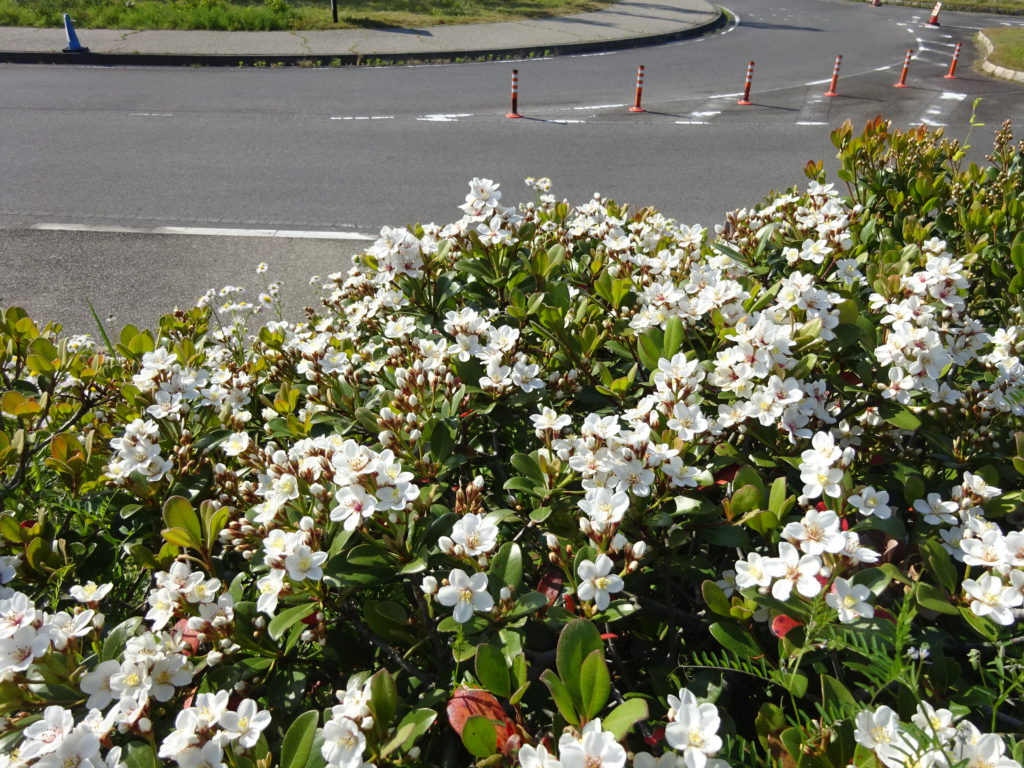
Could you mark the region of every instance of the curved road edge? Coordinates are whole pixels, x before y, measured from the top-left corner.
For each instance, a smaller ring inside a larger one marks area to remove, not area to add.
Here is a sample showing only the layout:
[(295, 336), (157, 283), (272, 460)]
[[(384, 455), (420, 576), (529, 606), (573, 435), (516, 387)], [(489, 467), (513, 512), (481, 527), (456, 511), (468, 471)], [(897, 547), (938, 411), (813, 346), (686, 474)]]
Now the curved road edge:
[[(467, 49), (437, 46), (444, 49), (395, 52), (350, 52), (328, 53), (309, 51), (291, 54), (220, 52), (216, 53), (174, 52), (98, 52), (68, 53), (57, 51), (23, 50), (0, 50), (0, 63), (67, 64), (94, 66), (286, 66), (290, 65), (345, 66), (397, 64), (444, 63), (468, 61), (508, 60), (610, 52), (662, 44), (703, 36), (726, 26), (730, 18), (722, 7), (698, 1), (707, 8), (706, 13), (715, 15), (711, 19), (697, 23), (690, 23), (669, 27), (662, 23), (647, 33), (637, 34), (622, 27), (622, 37), (558, 42), (542, 42), (511, 46)], [(222, 32), (226, 44), (238, 33)], [(564, 17), (552, 21), (565, 22), (573, 17)]]

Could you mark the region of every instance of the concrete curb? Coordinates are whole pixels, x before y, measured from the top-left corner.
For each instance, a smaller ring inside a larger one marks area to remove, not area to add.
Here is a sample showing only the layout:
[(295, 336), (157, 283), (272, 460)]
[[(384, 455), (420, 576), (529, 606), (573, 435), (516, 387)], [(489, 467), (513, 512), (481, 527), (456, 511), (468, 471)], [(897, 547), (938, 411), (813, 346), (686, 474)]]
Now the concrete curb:
[(979, 31), (976, 36), (977, 41), (985, 51), (985, 57), (980, 64), (982, 71), (997, 78), (1011, 81), (1019, 83), (1024, 83), (1024, 72), (1003, 67), (992, 63), (987, 58), (992, 54), (994, 47), (990, 40), (984, 33)]
[(510, 48), (404, 53), (359, 53), (279, 55), (254, 54), (232, 55), (228, 54), (82, 53), (0, 51), (0, 63), (65, 64), (96, 66), (209, 66), (228, 67), (251, 66), (310, 66), (329, 67), (391, 64), (448, 63), (456, 61), (521, 59), (623, 50), (672, 42), (701, 36), (725, 26), (728, 20), (721, 7), (716, 6), (719, 15), (710, 22), (658, 34), (592, 42)]

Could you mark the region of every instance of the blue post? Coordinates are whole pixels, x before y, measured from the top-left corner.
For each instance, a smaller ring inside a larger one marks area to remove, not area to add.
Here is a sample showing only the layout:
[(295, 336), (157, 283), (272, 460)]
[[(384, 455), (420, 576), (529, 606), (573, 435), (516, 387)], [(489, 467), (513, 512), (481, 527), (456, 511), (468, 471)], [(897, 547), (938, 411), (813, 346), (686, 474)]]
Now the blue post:
[(81, 45), (78, 39), (69, 14), (65, 13), (63, 17), (68, 44), (63, 50), (63, 52), (70, 53), (87, 53), (89, 49)]

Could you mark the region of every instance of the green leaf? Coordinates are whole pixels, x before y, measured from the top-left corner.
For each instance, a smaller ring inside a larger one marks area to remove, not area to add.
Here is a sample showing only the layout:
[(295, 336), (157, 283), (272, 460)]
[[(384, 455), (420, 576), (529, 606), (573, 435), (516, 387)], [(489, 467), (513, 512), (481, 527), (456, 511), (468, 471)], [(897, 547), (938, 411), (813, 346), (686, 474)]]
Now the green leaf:
[(493, 557), (488, 572), (488, 586), (496, 598), (502, 586), (507, 586), (514, 593), (519, 587), (522, 581), (523, 571), (522, 555), (520, 547), (514, 542), (506, 542)]
[(949, 594), (930, 584), (922, 581), (918, 583), (914, 593), (918, 604), (923, 608), (940, 613), (950, 615), (956, 615), (958, 612), (957, 608), (952, 605)]
[(594, 718), (606, 704), (611, 690), (611, 678), (604, 658), (603, 649), (590, 652), (585, 659), (580, 671), (580, 689), (582, 708), (582, 713), (588, 720)]
[(733, 495), (731, 501), (731, 510), (734, 517), (741, 517), (748, 513), (761, 508), (762, 504), (762, 493), (754, 484), (747, 484), (738, 489)]
[(713, 581), (706, 580), (701, 584), (701, 592), (706, 604), (711, 611), (721, 616), (729, 617), (730, 603), (722, 589)]
[(506, 617), (508, 619), (512, 619), (529, 614), (533, 613), (547, 606), (548, 602), (548, 597), (539, 592), (531, 591), (520, 596), (516, 601), (512, 609)]
[(637, 722), (648, 719), (649, 713), (647, 702), (640, 698), (632, 698), (624, 701), (614, 708), (607, 716), (602, 719), (602, 725), (603, 729), (612, 733), (617, 740), (621, 741)]
[(852, 717), (861, 709), (855, 698), (845, 685), (837, 679), (826, 674), (822, 674), (820, 678), (822, 697), (826, 706), (840, 717)]
[(497, 734), (494, 722), (488, 718), (480, 715), (475, 715), (466, 719), (461, 736), (464, 746), (474, 757), (481, 758), (489, 757), (497, 752)]
[(511, 685), (508, 667), (503, 653), (496, 646), (488, 644), (482, 644), (477, 647), (475, 667), (477, 678), (490, 692), (499, 697), (507, 699), (511, 693)]
[(576, 710), (569, 690), (555, 672), (547, 668), (540, 676), (541, 681), (547, 686), (554, 702), (564, 720), (572, 725), (579, 725), (579, 719), (576, 714)]
[(397, 688), (394, 679), (388, 670), (382, 668), (370, 678), (370, 707), (373, 712), (375, 724), (385, 729), (389, 727), (397, 710), (399, 700)]
[(412, 732), (409, 734), (401, 745), (401, 751), (408, 751), (420, 737), (424, 735), (437, 718), (437, 714), (434, 710), (427, 708), (418, 708), (407, 713), (400, 722), (397, 730), (400, 731), (408, 724), (413, 724)]
[[(188, 500), (180, 496), (172, 496), (166, 500), (163, 506), (163, 520), (168, 528), (182, 528), (189, 533), (197, 544), (202, 541), (202, 531), (199, 517)], [(200, 546), (196, 546), (197, 551)]]
[(286, 609), (278, 613), (270, 622), (268, 626), (268, 634), (272, 639), (277, 640), (281, 638), (287, 630), (297, 623), (301, 621), (314, 612), (317, 608), (317, 604), (307, 602)]
[(123, 653), (128, 639), (134, 636), (143, 621), (142, 617), (132, 617), (113, 628), (104, 640), (101, 655), (100, 661), (115, 659)]
[(949, 554), (937, 540), (927, 539), (919, 543), (919, 548), (929, 569), (943, 587), (950, 592), (957, 590), (958, 584), (957, 571)]
[(684, 336), (682, 323), (679, 317), (673, 316), (666, 321), (664, 336), (661, 352), (661, 357), (671, 359), (679, 350)]
[(569, 692), (578, 712), (583, 712), (580, 683), (580, 674), (584, 659), (595, 650), (603, 651), (603, 644), (598, 629), (591, 623), (583, 619), (576, 619), (567, 625), (561, 632), (556, 649), (556, 666), (559, 675)]
[(133, 741), (126, 746), (123, 753), (124, 758), (124, 762), (128, 768), (158, 768), (159, 764), (152, 746), (146, 743), (137, 741)]
[(783, 513), (783, 503), (785, 502), (787, 494), (786, 481), (785, 477), (780, 476), (772, 483), (769, 495), (768, 508), (780, 518)]
[(749, 631), (737, 624), (720, 622), (711, 625), (708, 630), (722, 646), (742, 658), (750, 658), (762, 655), (763, 651)]
[(292, 723), (285, 735), (282, 744), (281, 751), (280, 768), (304, 768), (309, 758), (319, 718), (318, 711), (310, 710), (298, 716)]

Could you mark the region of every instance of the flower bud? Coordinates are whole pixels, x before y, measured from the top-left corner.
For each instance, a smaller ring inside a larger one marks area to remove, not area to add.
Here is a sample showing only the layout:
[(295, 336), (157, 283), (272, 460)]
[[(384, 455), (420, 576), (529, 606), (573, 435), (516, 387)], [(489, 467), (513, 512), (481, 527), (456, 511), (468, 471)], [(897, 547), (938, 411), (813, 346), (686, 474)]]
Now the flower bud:
[(421, 591), (426, 595), (432, 595), (436, 593), (438, 589), (437, 579), (432, 576), (427, 576), (423, 578), (420, 587)]
[(511, 591), (508, 586), (503, 586), (500, 591), (499, 596), (501, 601), (507, 601), (511, 599)]

